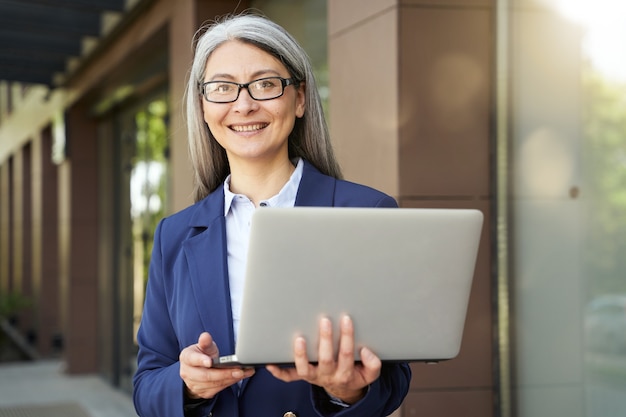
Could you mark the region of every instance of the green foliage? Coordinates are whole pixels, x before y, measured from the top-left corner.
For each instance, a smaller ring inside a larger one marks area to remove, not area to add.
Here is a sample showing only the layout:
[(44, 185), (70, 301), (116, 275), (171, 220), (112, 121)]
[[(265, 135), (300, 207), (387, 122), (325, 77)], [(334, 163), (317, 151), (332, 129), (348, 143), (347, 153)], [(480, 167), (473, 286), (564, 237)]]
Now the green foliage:
[(7, 293), (0, 293), (0, 320), (7, 319), (24, 309), (30, 307), (32, 304), (31, 300), (28, 298), (15, 291)]
[(133, 240), (141, 246), (142, 268), (144, 276), (144, 285), (147, 281), (148, 275), (148, 268), (151, 254), (153, 233), (159, 220), (165, 215), (167, 198), (168, 178), (167, 174), (169, 154), (168, 127), (168, 106), (166, 98), (160, 98), (152, 101), (135, 114), (136, 136), (135, 148), (136, 152), (132, 162), (134, 167), (141, 165), (149, 167), (150, 174), (145, 173), (147, 177), (142, 180), (142, 193), (149, 204), (138, 217), (133, 218)]
[(587, 269), (586, 273), (590, 298), (605, 293), (626, 293), (626, 85), (608, 81), (599, 74), (589, 72), (583, 80), (584, 108), (584, 137), (583, 160), (587, 182), (586, 187), (588, 204), (588, 245), (585, 252)]

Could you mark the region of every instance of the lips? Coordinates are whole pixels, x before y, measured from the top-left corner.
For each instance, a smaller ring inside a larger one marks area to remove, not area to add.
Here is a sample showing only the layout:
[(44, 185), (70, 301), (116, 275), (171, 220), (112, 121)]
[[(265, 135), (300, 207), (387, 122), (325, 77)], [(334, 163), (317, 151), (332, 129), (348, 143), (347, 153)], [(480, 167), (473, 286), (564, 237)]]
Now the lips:
[(261, 130), (268, 126), (268, 123), (257, 123), (259, 124), (241, 125), (231, 125), (230, 128), (235, 131), (238, 132), (251, 132)]

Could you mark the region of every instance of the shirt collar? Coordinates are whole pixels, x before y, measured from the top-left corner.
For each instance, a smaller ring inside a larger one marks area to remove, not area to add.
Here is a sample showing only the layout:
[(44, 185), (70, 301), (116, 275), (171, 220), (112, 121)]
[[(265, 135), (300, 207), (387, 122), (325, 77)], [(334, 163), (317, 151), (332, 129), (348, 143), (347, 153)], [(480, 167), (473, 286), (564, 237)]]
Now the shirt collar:
[[(273, 207), (294, 207), (297, 193), (302, 176), (304, 163), (302, 158), (297, 158), (297, 162), (296, 167), (289, 180), (282, 188), (279, 193), (268, 199), (261, 202), (266, 206)], [(235, 199), (238, 195), (241, 196), (241, 194), (235, 194), (230, 189), (230, 182), (231, 176), (228, 175), (224, 182), (224, 215), (228, 214)]]

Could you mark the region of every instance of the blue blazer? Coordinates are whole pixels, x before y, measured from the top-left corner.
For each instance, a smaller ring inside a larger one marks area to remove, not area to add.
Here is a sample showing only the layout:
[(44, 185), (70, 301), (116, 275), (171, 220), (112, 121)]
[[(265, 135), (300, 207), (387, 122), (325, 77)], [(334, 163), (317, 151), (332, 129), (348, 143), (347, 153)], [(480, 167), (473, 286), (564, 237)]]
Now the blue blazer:
[[(201, 332), (206, 331), (212, 335), (222, 355), (234, 353), (234, 339), (228, 280), (223, 185), (204, 199), (180, 212), (162, 220), (156, 228), (144, 310), (138, 336), (138, 368), (134, 378), (134, 404), (139, 415), (145, 417), (206, 416), (221, 417), (281, 417), (290, 410), (298, 417), (318, 417), (327, 413), (323, 410), (326, 403), (320, 389), (302, 381), (286, 383), (276, 379), (263, 368), (258, 368), (254, 376), (244, 381), (240, 389), (235, 385), (221, 392), (214, 398), (184, 413), (184, 384), (179, 374), (179, 353), (186, 347), (196, 343)], [(333, 178), (322, 174), (306, 161), (295, 204), (303, 206), (397, 207), (392, 197), (368, 187)], [(379, 379), (371, 385), (367, 394), (360, 402), (342, 411), (341, 416), (378, 417), (386, 416), (399, 407), (409, 388), (411, 373), (407, 364), (385, 364)]]

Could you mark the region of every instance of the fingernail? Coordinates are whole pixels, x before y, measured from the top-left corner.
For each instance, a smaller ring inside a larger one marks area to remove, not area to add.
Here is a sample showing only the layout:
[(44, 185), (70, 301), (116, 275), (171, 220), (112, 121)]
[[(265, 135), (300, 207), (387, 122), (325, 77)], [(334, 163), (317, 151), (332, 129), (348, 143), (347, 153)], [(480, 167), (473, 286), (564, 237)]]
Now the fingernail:
[(295, 346), (297, 353), (301, 353), (305, 352), (306, 346), (305, 339), (302, 337), (297, 337), (295, 341)]
[(360, 354), (362, 358), (367, 358), (371, 357), (372, 353), (368, 348), (364, 347), (361, 350)]
[(374, 358), (375, 356), (373, 352), (369, 349), (367, 347), (363, 347), (361, 350), (360, 355), (362, 360), (370, 360)]
[(327, 318), (325, 317), (321, 319), (320, 324), (322, 330), (326, 332), (331, 332), (332, 330), (332, 324), (330, 320)]
[(233, 378), (235, 378), (239, 379), (244, 377), (244, 372), (242, 370), (236, 369), (238, 370), (234, 370), (231, 375), (232, 375)]

